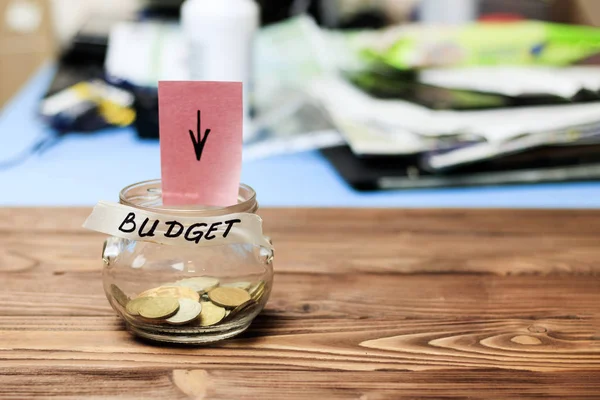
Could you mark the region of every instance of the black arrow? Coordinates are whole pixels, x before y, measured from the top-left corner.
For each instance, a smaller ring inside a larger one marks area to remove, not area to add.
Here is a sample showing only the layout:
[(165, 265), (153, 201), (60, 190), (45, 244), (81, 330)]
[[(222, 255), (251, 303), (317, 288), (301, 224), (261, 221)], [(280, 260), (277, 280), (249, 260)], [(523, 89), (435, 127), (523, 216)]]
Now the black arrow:
[(194, 150), (196, 155), (197, 161), (201, 161), (202, 154), (207, 140), (211, 131), (210, 129), (206, 129), (203, 139), (201, 136), (201, 112), (199, 109), (197, 112), (197, 132), (196, 136), (192, 130), (189, 131), (190, 136), (194, 146)]

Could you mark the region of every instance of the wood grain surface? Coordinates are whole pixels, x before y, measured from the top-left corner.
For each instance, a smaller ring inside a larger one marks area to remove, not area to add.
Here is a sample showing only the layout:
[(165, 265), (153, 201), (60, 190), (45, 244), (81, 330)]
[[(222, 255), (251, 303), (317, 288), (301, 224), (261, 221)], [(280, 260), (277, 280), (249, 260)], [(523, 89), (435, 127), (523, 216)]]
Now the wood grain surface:
[(100, 253), (103, 236), (83, 230), (80, 226), (90, 209), (30, 209), (0, 209), (0, 398), (20, 399), (37, 398), (70, 399), (90, 398), (151, 399), (435, 399), (600, 398), (600, 211), (272, 209), (262, 211), (266, 231), (276, 244), (274, 289), (268, 307), (243, 336), (210, 347), (198, 348), (153, 345), (131, 337), (109, 306), (102, 290)]

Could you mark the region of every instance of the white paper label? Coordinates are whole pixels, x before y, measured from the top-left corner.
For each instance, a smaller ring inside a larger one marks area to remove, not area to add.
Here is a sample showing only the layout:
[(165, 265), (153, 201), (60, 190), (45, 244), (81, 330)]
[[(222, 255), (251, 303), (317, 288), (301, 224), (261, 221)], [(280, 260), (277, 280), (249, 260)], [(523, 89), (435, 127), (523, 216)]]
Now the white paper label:
[(272, 245), (264, 237), (262, 231), (262, 220), (258, 215), (247, 213), (230, 214), (221, 216), (200, 218), (179, 216), (175, 214), (169, 214), (167, 209), (164, 214), (145, 211), (120, 204), (101, 201), (94, 208), (92, 213), (83, 225), (84, 228), (129, 240), (153, 242), (168, 245), (203, 247), (236, 244), (250, 244), (257, 245), (272, 249)]

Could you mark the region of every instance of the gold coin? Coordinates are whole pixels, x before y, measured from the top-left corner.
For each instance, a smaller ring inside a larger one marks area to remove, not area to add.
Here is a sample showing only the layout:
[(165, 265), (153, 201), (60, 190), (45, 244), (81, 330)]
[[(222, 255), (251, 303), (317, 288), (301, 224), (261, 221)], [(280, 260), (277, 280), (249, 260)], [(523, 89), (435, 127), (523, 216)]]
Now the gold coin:
[(147, 302), (150, 298), (148, 297), (139, 297), (130, 301), (129, 301), (126, 307), (126, 310), (130, 315), (135, 316), (140, 316), (139, 311), (143, 304)]
[(249, 290), (252, 285), (252, 283), (250, 282), (232, 282), (234, 283), (229, 283), (221, 285), (223, 287), (230, 287), (237, 288), (245, 290)]
[(139, 312), (140, 316), (149, 319), (161, 319), (168, 318), (174, 315), (178, 311), (179, 307), (179, 302), (177, 298), (171, 297), (151, 297), (139, 307)]
[(257, 291), (251, 296), (253, 300), (259, 302), (263, 295), (264, 295), (265, 291), (264, 286), (261, 290)]
[(179, 299), (179, 309), (176, 314), (166, 320), (167, 323), (174, 325), (183, 325), (188, 323), (196, 319), (200, 315), (202, 308), (201, 303), (188, 299)]
[(254, 309), (254, 308), (257, 304), (257, 302), (251, 299), (245, 303), (231, 310), (226, 316), (226, 320), (228, 321), (233, 319), (233, 318), (237, 316), (241, 316), (246, 313)]
[(209, 277), (194, 277), (180, 280), (175, 283), (174, 286), (188, 287), (200, 294), (207, 292), (219, 286), (219, 280), (215, 278)]
[(130, 299), (117, 285), (113, 284), (111, 284), (110, 289), (111, 294), (114, 299), (123, 307), (126, 307)]
[(263, 281), (259, 281), (256, 285), (249, 290), (249, 295), (250, 293), (251, 298), (257, 301), (261, 298), (264, 293), (266, 289), (266, 283)]
[(200, 314), (199, 321), (200, 326), (204, 326), (205, 327), (214, 325), (222, 321), (226, 314), (226, 310), (210, 302), (200, 302), (202, 309)]
[(198, 302), (200, 297), (199, 294), (192, 289), (186, 287), (172, 286), (164, 286), (155, 288), (145, 291), (136, 297), (173, 297), (178, 299), (185, 298)]
[(249, 293), (244, 290), (236, 288), (220, 287), (215, 289), (214, 289), (208, 293), (210, 300), (217, 305), (224, 307), (230, 308), (234, 308), (246, 302), (251, 299)]

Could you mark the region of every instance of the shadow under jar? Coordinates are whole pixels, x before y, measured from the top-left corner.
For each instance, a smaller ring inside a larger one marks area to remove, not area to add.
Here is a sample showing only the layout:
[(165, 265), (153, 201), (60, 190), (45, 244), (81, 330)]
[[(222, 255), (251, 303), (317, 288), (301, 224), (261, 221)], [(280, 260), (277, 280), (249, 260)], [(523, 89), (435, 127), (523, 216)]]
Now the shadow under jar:
[[(239, 334), (248, 328), (254, 318), (261, 312), (269, 298), (273, 281), (273, 250), (266, 247), (252, 244), (231, 244), (202, 247), (169, 245), (111, 237), (105, 241), (102, 258), (104, 262), (103, 277), (104, 289), (111, 306), (125, 321), (128, 329), (136, 335), (155, 341), (186, 344), (204, 344), (226, 339)], [(136, 183), (122, 190), (119, 203), (146, 212), (158, 213), (164, 216), (202, 218), (233, 215), (241, 213), (256, 213), (258, 207), (255, 190), (245, 185), (240, 186), (238, 204), (224, 208), (193, 206), (166, 207), (162, 205), (162, 196), (160, 180)], [(179, 307), (174, 311), (173, 299), (177, 300)]]

